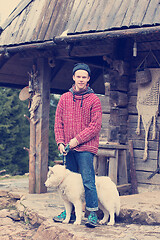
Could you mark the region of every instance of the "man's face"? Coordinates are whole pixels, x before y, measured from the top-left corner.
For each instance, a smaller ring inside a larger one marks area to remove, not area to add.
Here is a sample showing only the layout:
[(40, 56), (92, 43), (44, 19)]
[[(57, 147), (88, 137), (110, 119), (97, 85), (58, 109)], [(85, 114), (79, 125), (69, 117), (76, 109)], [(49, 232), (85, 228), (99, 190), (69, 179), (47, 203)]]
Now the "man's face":
[(78, 70), (74, 73), (73, 78), (74, 82), (75, 80), (75, 85), (76, 91), (79, 91), (85, 89), (87, 84), (90, 79), (88, 72), (84, 70)]

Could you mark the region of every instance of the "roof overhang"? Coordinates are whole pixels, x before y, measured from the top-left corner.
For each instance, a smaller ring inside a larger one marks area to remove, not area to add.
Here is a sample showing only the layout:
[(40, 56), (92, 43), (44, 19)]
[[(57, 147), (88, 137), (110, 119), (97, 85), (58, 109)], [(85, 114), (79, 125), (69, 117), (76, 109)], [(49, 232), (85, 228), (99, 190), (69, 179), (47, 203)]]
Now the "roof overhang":
[(58, 46), (64, 44), (64, 45), (78, 41), (94, 41), (108, 39), (129, 38), (139, 38), (150, 37), (151, 33), (153, 35), (160, 35), (160, 26), (151, 26), (149, 27), (143, 27), (131, 28), (115, 30), (112, 30), (100, 32), (91, 32), (76, 34), (61, 36), (54, 37), (53, 40), (41, 42), (37, 42), (25, 43), (17, 45), (7, 46), (1, 46), (0, 49), (0, 53), (1, 53), (7, 50), (9, 52), (17, 53), (21, 51), (30, 50), (35, 50), (35, 49), (39, 50), (44, 48), (47, 49)]
[[(92, 67), (93, 66), (94, 75), (93, 79), (98, 79), (93, 81), (93, 86), (98, 89), (98, 93), (104, 93), (103, 81), (102, 76), (103, 69), (102, 57), (108, 53), (106, 48), (107, 44), (115, 42), (112, 40), (123, 39), (127, 39), (136, 40), (141, 39), (144, 41), (148, 40), (153, 36), (160, 37), (160, 26), (156, 26), (152, 27), (148, 27), (107, 31), (102, 32), (86, 33), (76, 34), (63, 36), (58, 36), (49, 41), (25, 43), (17, 45), (4, 46), (0, 47), (0, 63), (5, 66), (0, 71), (0, 75), (5, 74), (6, 79), (12, 76), (7, 76), (8, 72), (6, 72), (9, 66), (13, 65), (14, 67), (15, 59), (19, 65), (20, 61), (26, 65), (25, 61), (28, 57), (27, 53), (31, 53), (30, 59), (35, 56), (31, 54), (38, 52), (40, 57), (44, 57), (49, 58), (53, 54), (58, 60), (58, 67), (53, 70), (53, 79), (51, 84), (52, 92), (59, 92), (59, 93), (67, 91), (68, 87), (71, 83), (71, 75), (66, 80), (67, 84), (59, 81), (59, 79), (63, 78), (63, 72), (65, 68), (69, 73), (72, 68), (74, 63), (78, 61), (84, 61)], [(19, 77), (19, 82), (16, 86), (21, 87), (26, 85), (27, 79), (23, 82), (24, 75), (23, 77)], [(78, 48), (83, 47), (85, 48), (90, 49), (90, 55), (85, 54)], [(27, 60), (28, 65), (24, 70), (24, 74), (28, 75), (27, 74), (28, 68), (31, 64), (33, 60)], [(92, 45), (95, 45), (100, 44), (96, 54)], [(14, 78), (11, 83), (6, 81), (7, 85), (11, 84), (12, 88), (14, 85)], [(109, 52), (114, 50), (108, 46)], [(0, 81), (4, 86), (5, 80), (3, 83), (1, 77)], [(59, 51), (58, 54), (58, 58), (55, 51)], [(104, 42), (104, 46), (100, 45)], [(96, 81), (100, 82), (95, 84)], [(97, 57), (97, 63), (95, 60)], [(101, 86), (99, 83), (101, 82)]]

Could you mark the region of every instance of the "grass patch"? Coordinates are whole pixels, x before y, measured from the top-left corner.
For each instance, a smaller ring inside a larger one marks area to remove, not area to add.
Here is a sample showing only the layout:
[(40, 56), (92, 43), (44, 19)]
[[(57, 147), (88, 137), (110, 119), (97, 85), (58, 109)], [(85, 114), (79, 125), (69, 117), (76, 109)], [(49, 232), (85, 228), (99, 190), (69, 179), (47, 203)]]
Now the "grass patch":
[(29, 177), (30, 176), (24, 175), (18, 175), (5, 177), (5, 174), (4, 176), (0, 176), (0, 180), (14, 179), (25, 179)]

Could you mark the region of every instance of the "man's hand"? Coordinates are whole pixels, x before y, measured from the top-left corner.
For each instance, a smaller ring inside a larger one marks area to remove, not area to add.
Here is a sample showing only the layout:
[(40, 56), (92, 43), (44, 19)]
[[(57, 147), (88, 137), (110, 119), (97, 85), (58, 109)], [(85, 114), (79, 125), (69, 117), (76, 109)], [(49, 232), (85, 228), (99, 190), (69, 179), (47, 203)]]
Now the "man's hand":
[(67, 155), (67, 151), (66, 153), (64, 144), (60, 143), (58, 149), (59, 147), (60, 154)]
[(69, 145), (71, 149), (76, 147), (78, 144), (78, 142), (76, 138), (74, 138), (70, 140)]

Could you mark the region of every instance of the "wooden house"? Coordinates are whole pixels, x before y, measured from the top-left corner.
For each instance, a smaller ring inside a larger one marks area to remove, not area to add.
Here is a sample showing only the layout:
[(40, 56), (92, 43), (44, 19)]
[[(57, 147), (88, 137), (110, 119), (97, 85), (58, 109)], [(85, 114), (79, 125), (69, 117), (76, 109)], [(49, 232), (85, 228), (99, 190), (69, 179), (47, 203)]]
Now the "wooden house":
[[(22, 0), (9, 16), (1, 27), (0, 46), (0, 86), (13, 87), (22, 89), (29, 85), (29, 81), (35, 81), (35, 92), (39, 94), (31, 117), (27, 118), (30, 122), (30, 191), (38, 193), (47, 191), (44, 184), (46, 178), (48, 162), (48, 152), (49, 98), (50, 92), (60, 94), (65, 92), (72, 86), (72, 69), (74, 64), (78, 62), (85, 62), (90, 66), (92, 73), (90, 85), (99, 96), (103, 107), (103, 120), (100, 138), (101, 142), (98, 157), (95, 162), (95, 167), (98, 174), (106, 174), (107, 170), (117, 184), (134, 183), (133, 176), (138, 183), (138, 187), (159, 188), (160, 184), (159, 165), (159, 131), (160, 119), (158, 111), (159, 105), (159, 94), (160, 32), (160, 5), (158, 0), (88, 0), (84, 1), (78, 0)], [(152, 78), (147, 82), (144, 69), (148, 68)], [(137, 72), (143, 74), (139, 79)]]

